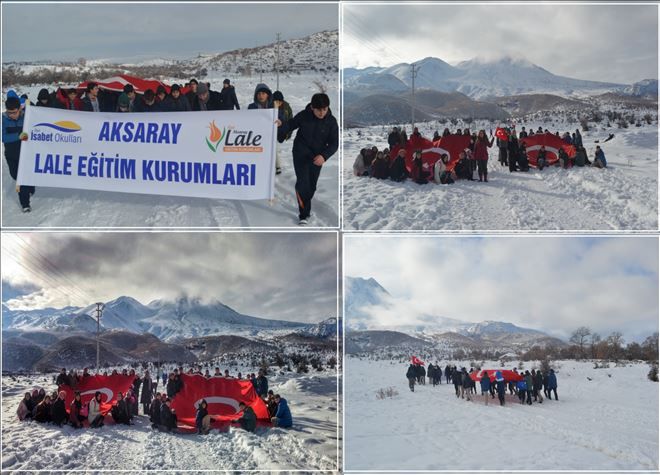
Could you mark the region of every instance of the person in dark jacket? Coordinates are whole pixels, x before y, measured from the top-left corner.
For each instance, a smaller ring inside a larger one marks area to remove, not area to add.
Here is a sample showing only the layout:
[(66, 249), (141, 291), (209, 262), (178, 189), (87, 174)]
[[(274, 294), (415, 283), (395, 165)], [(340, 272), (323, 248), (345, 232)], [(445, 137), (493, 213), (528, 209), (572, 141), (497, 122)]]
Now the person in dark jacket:
[(161, 410), (161, 394), (157, 392), (151, 403), (150, 410), (150, 421), (152, 425), (152, 428), (158, 428), (161, 424), (160, 414)]
[(397, 145), (398, 145), (400, 137), (400, 135), (397, 127), (394, 127), (388, 136), (388, 144), (390, 148), (392, 148)]
[(50, 422), (51, 420), (51, 399), (49, 395), (46, 395), (42, 401), (35, 407), (35, 411), (34, 420), (41, 423)]
[(180, 90), (180, 86), (177, 84), (172, 85), (170, 90), (170, 94), (165, 100), (163, 104), (163, 111), (176, 112), (174, 111), (180, 112), (191, 111), (190, 101), (186, 97), (181, 95)]
[(372, 163), (372, 169), (371, 176), (377, 179), (385, 179), (389, 177), (389, 165), (388, 161), (384, 157), (383, 152), (378, 152), (375, 159)]
[(451, 369), (449, 365), (446, 365), (444, 372), (446, 383), (447, 384), (451, 383), (450, 382), (451, 373)]
[(459, 154), (459, 158), (454, 168), (454, 172), (459, 179), (465, 179), (469, 181), (474, 181), (473, 176), (472, 165), (472, 161), (468, 159), (465, 152), (461, 151)]
[(92, 112), (105, 112), (104, 108), (103, 108), (99, 99), (99, 92), (100, 90), (98, 84), (94, 82), (89, 82), (86, 89), (85, 96), (82, 100), (83, 106), (83, 111)]
[(204, 83), (200, 83), (197, 87), (197, 93), (196, 98), (193, 100), (192, 111), (211, 111), (222, 110), (222, 99), (219, 92), (210, 90), (208, 86)]
[(411, 177), (415, 183), (420, 184), (428, 184), (429, 178), (430, 173), (424, 170), (421, 150), (417, 150), (414, 154), (412, 169), (411, 173)]
[[(273, 106), (278, 109), (278, 115), (281, 120), (285, 122), (289, 120), (293, 117), (293, 113), (290, 104), (284, 100), (284, 97), (281, 91), (275, 91), (273, 94)], [(282, 171), (281, 166), (281, 148), (278, 146), (276, 150), (276, 174), (281, 174)], [(292, 134), (290, 131), (285, 137), (284, 140), (289, 140)]]
[(546, 166), (547, 166), (547, 153), (544, 145), (543, 144), (537, 153), (537, 167), (540, 171), (541, 170)]
[(266, 397), (268, 393), (268, 380), (265, 375), (263, 369), (259, 369), (258, 376), (254, 382), (255, 390), (258, 396), (262, 398)]
[(495, 382), (497, 390), (498, 398), (500, 402), (500, 405), (505, 405), (505, 389), (506, 391), (505, 381), (500, 371), (497, 371), (495, 377)]
[(49, 93), (47, 89), (44, 88), (39, 91), (37, 101), (35, 106), (51, 108), (56, 108), (60, 109), (63, 108), (63, 104), (55, 98), (55, 94)]
[(150, 89), (147, 89), (141, 98), (137, 98), (135, 104), (135, 112), (161, 112), (162, 108), (161, 104), (157, 102), (154, 91)]
[(230, 84), (230, 79), (224, 79), (223, 84), (223, 88), (220, 92), (221, 96), (221, 110), (240, 110), (240, 106), (237, 98), (234, 86)]
[(140, 400), (143, 406), (143, 412), (146, 416), (149, 412), (154, 390), (154, 385), (150, 375), (149, 371), (146, 371), (142, 380), (142, 390)]
[(58, 387), (64, 385), (72, 386), (71, 385), (69, 379), (67, 375), (66, 370), (65, 368), (62, 368), (60, 373), (58, 375), (56, 380), (56, 384)]
[(111, 410), (111, 415), (116, 424), (121, 424), (130, 425), (130, 421), (131, 417), (129, 411), (126, 400), (125, 400), (123, 395), (120, 391), (118, 394), (117, 401)]
[(177, 391), (177, 381), (175, 378), (175, 373), (170, 373), (167, 383), (166, 388), (167, 397), (171, 398), (174, 397)]
[(519, 143), (514, 130), (510, 135), (507, 146), (508, 158), (508, 165), (510, 173), (518, 171), (517, 159), (519, 152)]
[(196, 79), (192, 78), (187, 85), (189, 89), (185, 96), (188, 100), (190, 104), (191, 110), (195, 110), (194, 106), (197, 99), (197, 90), (199, 83)]
[(271, 420), (274, 426), (278, 427), (287, 428), (292, 426), (292, 416), (286, 400), (287, 399), (281, 398), (279, 394), (275, 394), (275, 401), (277, 402), (278, 406), (276, 414)]
[(596, 146), (595, 156), (594, 157), (593, 166), (597, 168), (606, 168), (607, 164), (605, 156), (603, 150), (599, 147), (601, 146)]
[(171, 408), (171, 399), (168, 397), (165, 401), (165, 403), (161, 405), (160, 421), (161, 423), (159, 427), (161, 431), (169, 432), (176, 431), (177, 427), (177, 418), (175, 412)]
[(68, 423), (68, 416), (65, 403), (66, 393), (65, 391), (60, 391), (57, 398), (51, 407), (51, 419), (54, 424), (61, 426)]
[(118, 98), (117, 103), (117, 112), (123, 113), (127, 113), (131, 111), (131, 102), (127, 94), (125, 93), (121, 93)]
[(292, 151), (296, 181), (295, 188), (299, 209), (299, 225), (307, 225), (310, 215), (313, 197), (315, 193), (319, 176), (323, 165), (338, 150), (339, 136), (338, 124), (329, 107), (330, 103), (329, 97), (322, 92), (312, 95), (311, 102), (304, 111), (297, 114), (290, 120), (283, 122), (279, 119), (278, 140), (281, 144), (288, 133), (297, 129)]
[(273, 108), (273, 94), (271, 89), (264, 83), (260, 83), (256, 85), (252, 103), (248, 105), (248, 109), (268, 109)]
[(462, 382), (463, 384), (462, 372), (458, 371), (457, 368), (454, 367), (451, 374), (452, 380), (453, 385), (454, 385), (456, 397), (462, 397)]
[[(239, 407), (243, 414), (240, 418), (233, 421), (235, 423), (240, 423), (241, 428), (249, 432), (254, 432), (256, 428), (257, 422), (256, 414), (252, 408), (241, 401), (239, 404)], [(283, 425), (280, 427), (290, 427), (291, 425), (290, 422), (288, 426)], [(277, 419), (276, 415), (273, 419)], [(279, 410), (279, 403), (278, 408)], [(290, 418), (290, 411), (289, 416)]]
[(518, 165), (518, 170), (522, 172), (529, 172), (529, 162), (527, 156), (526, 145), (522, 141), (519, 143), (519, 147), (517, 155)]
[(526, 394), (526, 403), (529, 405), (533, 404), (532, 403), (532, 397), (534, 385), (533, 379), (528, 369), (525, 372)]
[(470, 394), (472, 385), (472, 381), (469, 374), (464, 367), (461, 375), (462, 379), (461, 398), (465, 398), (467, 401), (471, 401)]
[(533, 372), (534, 398), (535, 402), (537, 399), (541, 404), (543, 401), (542, 389), (543, 387), (543, 375), (539, 369), (535, 374), (533, 370)]
[(554, 391), (555, 396), (555, 400), (558, 400), (557, 391), (557, 380), (556, 375), (553, 369), (549, 369), (548, 380), (548, 399), (552, 401), (552, 392)]
[(406, 379), (407, 377), (409, 383), (409, 387), (412, 392), (414, 392), (414, 388), (416, 379), (416, 370), (414, 365), (410, 364), (406, 373)]
[(405, 158), (406, 150), (402, 147), (392, 162), (390, 166), (389, 175), (391, 180), (398, 182), (404, 181), (408, 175), (405, 164)]
[[(2, 115), (2, 141), (4, 145), (4, 152), (6, 161), (9, 168), (10, 175), (14, 181), (16, 181), (18, 172), (21, 144), (22, 140), (27, 140), (27, 134), (23, 132), (24, 118), (24, 113), (20, 106), (20, 100), (16, 97), (9, 97), (5, 102), (6, 111)], [(34, 186), (23, 185), (18, 188), (18, 195), (20, 204), (23, 212), (31, 212), (30, 196), (34, 194), (36, 190)]]
[(210, 429), (211, 418), (208, 412), (208, 405), (206, 400), (202, 399), (197, 408), (196, 414), (195, 425), (199, 434), (205, 435), (209, 433)]
[(488, 371), (484, 371), (480, 380), (481, 392), (483, 396), (484, 394), (485, 400), (485, 404), (488, 405), (489, 401), (489, 396), (494, 397), (491, 393), (491, 383), (490, 378), (487, 372)]

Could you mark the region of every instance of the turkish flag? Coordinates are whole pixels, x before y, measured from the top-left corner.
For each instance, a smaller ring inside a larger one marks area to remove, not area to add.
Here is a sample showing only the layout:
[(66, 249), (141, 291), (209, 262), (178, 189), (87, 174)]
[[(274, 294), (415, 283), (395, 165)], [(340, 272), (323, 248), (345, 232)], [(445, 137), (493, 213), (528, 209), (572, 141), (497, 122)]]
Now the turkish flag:
[(105, 415), (109, 412), (112, 406), (117, 400), (118, 393), (120, 392), (124, 395), (132, 386), (135, 376), (133, 375), (125, 375), (117, 374), (108, 376), (98, 375), (90, 375), (80, 380), (74, 389), (67, 385), (60, 385), (57, 391), (66, 391), (65, 405), (68, 412), (75, 396), (75, 391), (81, 392), (81, 400), (84, 405), (92, 399), (97, 391), (101, 392), (101, 413)]
[(257, 394), (251, 382), (247, 380), (241, 380), (233, 378), (216, 377), (206, 378), (201, 375), (185, 374), (181, 376), (183, 384), (182, 390), (175, 395), (172, 401), (172, 407), (175, 411), (179, 423), (194, 427), (197, 408), (202, 399), (206, 399), (208, 412), (212, 418), (214, 427), (225, 425), (230, 421), (239, 418), (239, 405), (241, 401), (254, 409), (257, 419), (270, 420), (266, 404)]
[(575, 147), (566, 143), (559, 137), (554, 134), (548, 133), (543, 134), (537, 134), (520, 139), (520, 142), (525, 143), (529, 164), (532, 166), (537, 167), (537, 162), (538, 150), (540, 150), (541, 146), (545, 146), (546, 152), (546, 161), (549, 166), (559, 161), (558, 153), (560, 149), (563, 149), (569, 157), (574, 157), (576, 152)]
[[(119, 93), (123, 92), (124, 85), (131, 84), (137, 94), (144, 94), (147, 89), (151, 89), (155, 94), (158, 86), (163, 86), (168, 94), (170, 93), (170, 86), (160, 81), (151, 79), (144, 79), (128, 75), (123, 74), (106, 79), (103, 81), (96, 82), (100, 89)], [(77, 89), (82, 90), (86, 89), (89, 81), (81, 82), (77, 87)], [(189, 88), (180, 88), (182, 95), (188, 92)]]
[(496, 377), (496, 372), (499, 371), (506, 382), (511, 381), (520, 381), (524, 379), (521, 375), (511, 370), (497, 370), (492, 369), (488, 370), (481, 370), (477, 372), (473, 372), (470, 376), (472, 380), (479, 382), (483, 376), (484, 372), (487, 373), (491, 382), (495, 381)]
[(423, 362), (416, 357), (417, 356), (412, 356), (411, 361), (412, 359), (412, 364), (423, 365), (424, 365), (424, 362)]
[[(406, 151), (406, 167), (411, 174), (415, 150), (422, 150), (422, 162), (423, 170), (429, 173), (432, 178), (433, 167), (442, 154), (447, 154), (449, 159), (447, 169), (452, 171), (458, 161), (460, 152), (469, 147), (470, 141), (470, 136), (460, 135), (450, 135), (434, 141), (421, 137), (412, 136), (405, 147)], [(392, 159), (397, 156), (398, 152), (402, 147), (397, 145), (392, 148), (390, 155)]]
[(495, 132), (495, 136), (501, 140), (506, 141), (508, 141), (509, 136), (505, 129), (498, 127), (497, 127)]

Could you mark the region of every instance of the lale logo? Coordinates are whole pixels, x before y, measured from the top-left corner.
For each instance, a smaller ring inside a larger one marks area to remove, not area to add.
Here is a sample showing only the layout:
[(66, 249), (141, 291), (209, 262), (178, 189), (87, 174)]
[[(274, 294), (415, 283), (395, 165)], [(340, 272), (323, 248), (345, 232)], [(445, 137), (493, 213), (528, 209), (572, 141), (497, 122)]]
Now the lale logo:
[(263, 153), (263, 148), (261, 145), (262, 136), (255, 133), (251, 130), (246, 131), (238, 130), (233, 126), (223, 127), (222, 132), (214, 120), (209, 124), (210, 134), (205, 139), (207, 145), (212, 152), (217, 152), (222, 142), (222, 152), (236, 152)]
[[(30, 132), (30, 140), (34, 141), (47, 142), (81, 143), (83, 139), (79, 136), (74, 134), (81, 131), (81, 126), (75, 122), (71, 121), (58, 121), (52, 123), (44, 122), (35, 124)], [(40, 130), (41, 127), (54, 130), (49, 132)]]

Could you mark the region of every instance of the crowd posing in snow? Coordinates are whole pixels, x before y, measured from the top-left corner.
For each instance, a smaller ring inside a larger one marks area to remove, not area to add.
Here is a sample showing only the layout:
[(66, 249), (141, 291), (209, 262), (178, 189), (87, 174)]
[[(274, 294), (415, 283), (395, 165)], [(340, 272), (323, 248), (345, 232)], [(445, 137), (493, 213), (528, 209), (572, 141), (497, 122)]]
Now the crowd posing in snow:
[[(148, 89), (139, 95), (132, 84), (126, 84), (121, 93), (101, 89), (98, 83), (88, 82), (83, 93), (79, 89), (73, 88), (50, 91), (41, 89), (34, 105), (26, 95), (19, 98), (14, 90), (8, 91), (2, 122), (2, 141), (5, 146), (5, 157), (13, 180), (17, 179), (21, 142), (28, 139), (28, 134), (23, 132), (25, 103), (40, 107), (92, 112), (126, 113), (213, 111), (241, 110), (234, 87), (229, 79), (224, 79), (221, 91), (211, 90), (211, 84), (192, 79), (182, 87), (176, 83), (171, 86), (169, 93), (162, 84), (156, 90)], [(292, 149), (293, 166), (296, 176), (295, 191), (299, 209), (299, 225), (307, 225), (310, 217), (312, 201), (322, 166), (337, 151), (339, 140), (338, 124), (330, 109), (330, 98), (324, 93), (314, 94), (306, 108), (295, 115), (281, 91), (273, 91), (263, 82), (255, 87), (253, 102), (248, 105), (248, 109), (278, 109), (278, 142), (282, 143), (290, 139), (293, 132), (297, 130)], [(35, 192), (34, 186), (20, 186), (17, 190), (23, 213), (32, 211), (30, 199)], [(276, 146), (276, 158), (275, 173), (279, 174), (283, 171), (280, 149)]]
[[(399, 129), (395, 126), (388, 135), (388, 147), (379, 150), (377, 146), (361, 149), (353, 163), (353, 172), (355, 176), (372, 177), (378, 179), (390, 179), (399, 183), (409, 178), (417, 184), (433, 183), (440, 184), (451, 184), (460, 179), (475, 181), (475, 171), (480, 182), (488, 182), (488, 171), (489, 149), (495, 145), (498, 150), (498, 161), (502, 167), (508, 167), (510, 172), (528, 172), (530, 167), (528, 154), (525, 144), (519, 140), (537, 134), (546, 134), (550, 132), (541, 128), (529, 131), (523, 126), (518, 135), (515, 128), (503, 128), (502, 138), (494, 137), (491, 129), (489, 137), (484, 129), (474, 132), (459, 129), (453, 134), (446, 128), (441, 136), (437, 130), (434, 134), (433, 141), (453, 135), (470, 137), (468, 147), (461, 151), (453, 168), (449, 167), (450, 157), (446, 154), (441, 154), (431, 170), (424, 170), (421, 148), (413, 151), (412, 167), (406, 167), (407, 149), (412, 139), (422, 137), (416, 126), (412, 135), (408, 138), (405, 128)], [(577, 128), (574, 133), (565, 132), (561, 137), (558, 131), (554, 134), (567, 145), (574, 147), (576, 153), (571, 157), (563, 148), (559, 148), (556, 166), (567, 169), (574, 167), (593, 166), (599, 168), (606, 168), (607, 164), (603, 150), (597, 145), (591, 162), (584, 147), (580, 132)], [(544, 145), (537, 152), (537, 168), (541, 170), (548, 166), (548, 152)], [(393, 157), (391, 152), (394, 148), (399, 150)]]
[[(148, 416), (153, 429), (165, 432), (176, 432), (178, 425), (176, 411), (172, 407), (172, 403), (183, 388), (183, 367), (179, 367), (168, 373), (164, 371), (152, 378), (149, 371), (145, 371), (141, 378), (134, 370), (114, 370), (109, 374), (120, 374), (134, 377), (132, 387), (124, 394), (119, 392), (109, 414), (115, 424), (132, 425), (135, 418), (139, 416), (140, 404), (143, 416)], [(86, 367), (81, 374), (73, 370), (68, 372), (63, 368), (54, 381), (58, 388), (65, 386), (74, 391), (74, 398), (67, 411), (66, 402), (67, 394), (65, 390), (54, 391), (51, 395), (47, 394), (44, 388), (36, 388), (31, 392), (26, 392), (17, 409), (18, 420), (33, 420), (40, 423), (50, 423), (60, 426), (69, 424), (75, 428), (102, 428), (106, 418), (101, 409), (103, 392), (96, 391), (94, 397), (86, 404), (82, 404), (81, 393), (78, 388), (85, 379), (91, 376)], [(259, 370), (257, 375), (253, 373), (243, 376), (240, 372), (234, 377), (227, 369), (223, 374), (217, 366), (212, 376), (207, 368), (204, 374), (199, 367), (189, 369), (186, 374), (208, 377), (234, 378), (251, 382), (258, 397), (263, 400), (267, 408), (270, 421), (275, 427), (292, 428), (292, 417), (287, 400), (268, 389), (268, 380), (263, 369)], [(247, 431), (254, 432), (257, 425), (257, 418), (253, 409), (243, 401), (239, 401), (238, 417), (229, 421)], [(209, 413), (207, 400), (202, 399), (197, 407), (195, 421), (195, 427), (198, 434), (209, 434), (213, 420), (213, 415)], [(163, 389), (158, 392), (158, 386), (161, 379)], [(103, 371), (102, 376), (109, 376), (108, 371)]]
[(477, 381), (486, 405), (497, 395), (500, 405), (505, 405), (505, 397), (507, 390), (512, 395), (518, 398), (521, 404), (533, 405), (533, 402), (543, 403), (544, 397), (552, 401), (552, 393), (558, 401), (557, 388), (557, 376), (552, 368), (546, 371), (532, 369), (518, 372), (517, 367), (512, 370), (513, 375), (507, 380), (504, 375), (503, 371), (495, 371), (494, 378), (487, 372), (472, 368), (468, 371), (464, 366), (460, 370), (455, 366), (446, 365), (444, 369), (439, 365), (429, 364), (427, 371), (422, 364), (410, 363), (406, 373), (410, 389), (413, 393), (416, 384), (424, 385), (427, 377), (433, 386), (442, 384), (443, 375), (447, 384), (453, 384), (456, 397), (470, 401), (477, 396)]

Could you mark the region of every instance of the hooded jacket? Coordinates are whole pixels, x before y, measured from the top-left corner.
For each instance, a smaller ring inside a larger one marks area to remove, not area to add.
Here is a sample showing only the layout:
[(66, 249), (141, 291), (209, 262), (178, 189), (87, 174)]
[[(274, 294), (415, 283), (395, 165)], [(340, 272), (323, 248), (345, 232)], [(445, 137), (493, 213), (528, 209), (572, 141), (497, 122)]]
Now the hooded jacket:
[(280, 401), (275, 416), (278, 420), (278, 426), (283, 427), (292, 427), (292, 416), (287, 402), (285, 398), (280, 398)]
[[(256, 85), (252, 103), (248, 107), (248, 109), (264, 109), (273, 108), (272, 90), (264, 83), (260, 83)], [(267, 93), (268, 97), (265, 104), (259, 103), (257, 99), (257, 93), (263, 91)]]

